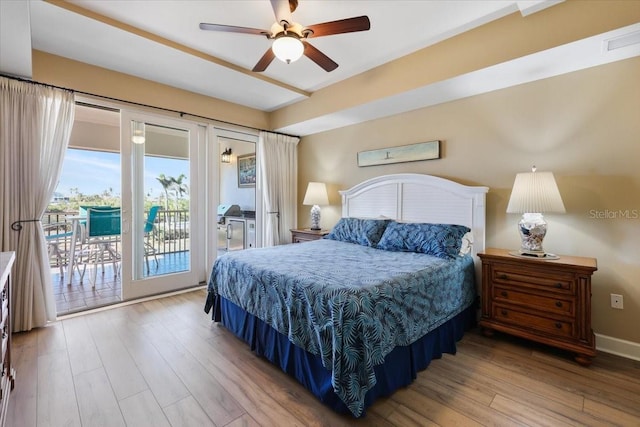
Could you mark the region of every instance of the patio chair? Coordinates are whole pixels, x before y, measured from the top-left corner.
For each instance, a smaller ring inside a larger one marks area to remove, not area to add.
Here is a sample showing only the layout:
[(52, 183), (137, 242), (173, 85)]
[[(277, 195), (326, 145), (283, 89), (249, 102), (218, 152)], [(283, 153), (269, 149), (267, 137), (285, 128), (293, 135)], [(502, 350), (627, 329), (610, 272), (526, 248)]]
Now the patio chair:
[(79, 208), (79, 216), (84, 217), (88, 216), (87, 215), (87, 211), (90, 209), (94, 210), (105, 210), (110, 211), (114, 209), (114, 207), (112, 206), (106, 206), (102, 205), (98, 206), (92, 205), (80, 205)]
[(149, 262), (149, 256), (153, 255), (157, 269), (159, 265), (157, 257), (157, 251), (151, 242), (156, 234), (155, 222), (158, 212), (162, 206), (152, 206), (149, 211), (145, 221), (144, 232), (145, 243), (144, 241), (145, 253), (145, 258), (147, 273), (148, 275), (150, 271)]
[(95, 267), (92, 278), (92, 284), (95, 288), (95, 277), (97, 273), (97, 266), (100, 262), (102, 269), (102, 274), (104, 274), (104, 262), (110, 260), (113, 264), (114, 272), (114, 276), (117, 276), (119, 269), (117, 264), (120, 260), (120, 255), (117, 250), (116, 247), (121, 231), (121, 213), (120, 208), (101, 209), (87, 208), (86, 235), (86, 242), (89, 248), (87, 263), (93, 262)]
[(73, 235), (71, 223), (63, 222), (42, 225), (45, 233), (45, 239), (47, 244), (48, 254), (50, 262), (54, 260), (60, 271), (60, 276), (64, 277), (64, 267), (68, 259), (68, 253), (67, 248), (69, 241)]

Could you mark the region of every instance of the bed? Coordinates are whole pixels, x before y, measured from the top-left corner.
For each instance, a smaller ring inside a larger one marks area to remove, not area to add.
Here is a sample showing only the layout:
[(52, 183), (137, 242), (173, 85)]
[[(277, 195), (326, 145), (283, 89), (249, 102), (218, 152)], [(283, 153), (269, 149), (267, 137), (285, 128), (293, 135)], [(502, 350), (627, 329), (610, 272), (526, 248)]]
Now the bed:
[(228, 253), (217, 259), (210, 275), (205, 311), (250, 346), (255, 353), (266, 358), (294, 377), (324, 403), (339, 412), (361, 417), (375, 400), (411, 383), (430, 362), (444, 353), (455, 353), (455, 344), (475, 322), (477, 290), (475, 278), (479, 267), (476, 253), (484, 248), (486, 187), (471, 187), (433, 176), (414, 174), (399, 174), (373, 178), (342, 192), (342, 218), (326, 238), (316, 241)]

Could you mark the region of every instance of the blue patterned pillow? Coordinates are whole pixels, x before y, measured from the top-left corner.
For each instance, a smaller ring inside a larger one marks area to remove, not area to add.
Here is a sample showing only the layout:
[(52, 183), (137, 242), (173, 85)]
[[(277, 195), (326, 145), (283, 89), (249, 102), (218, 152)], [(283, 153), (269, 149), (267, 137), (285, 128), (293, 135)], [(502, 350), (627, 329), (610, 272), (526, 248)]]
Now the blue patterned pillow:
[(367, 219), (351, 218), (341, 218), (329, 234), (325, 236), (326, 239), (359, 244), (365, 246), (376, 247), (385, 230), (390, 220)]
[(377, 248), (392, 251), (416, 252), (428, 254), (442, 258), (455, 258), (459, 253), (463, 235), (471, 230), (468, 227), (460, 225), (417, 223), (402, 223), (392, 222), (387, 227), (377, 247)]

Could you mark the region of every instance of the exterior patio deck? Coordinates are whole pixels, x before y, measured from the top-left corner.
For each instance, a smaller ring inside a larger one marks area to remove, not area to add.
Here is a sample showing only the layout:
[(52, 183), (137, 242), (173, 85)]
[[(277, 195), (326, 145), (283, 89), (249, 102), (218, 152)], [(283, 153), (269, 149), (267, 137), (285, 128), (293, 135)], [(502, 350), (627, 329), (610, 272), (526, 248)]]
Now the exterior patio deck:
[[(51, 267), (52, 282), (58, 316), (64, 315), (117, 303), (121, 302), (121, 292), (122, 286), (120, 273), (114, 274), (112, 263), (105, 263), (103, 275), (101, 267), (98, 267), (96, 278), (95, 289), (91, 284), (89, 279), (90, 271), (88, 266), (82, 282), (79, 274), (74, 272), (71, 284), (67, 283), (61, 275), (58, 267)], [(189, 267), (190, 255), (188, 251), (183, 251), (158, 255), (158, 267), (150, 258), (150, 275), (152, 276), (187, 270)], [(145, 268), (145, 277), (148, 277)]]

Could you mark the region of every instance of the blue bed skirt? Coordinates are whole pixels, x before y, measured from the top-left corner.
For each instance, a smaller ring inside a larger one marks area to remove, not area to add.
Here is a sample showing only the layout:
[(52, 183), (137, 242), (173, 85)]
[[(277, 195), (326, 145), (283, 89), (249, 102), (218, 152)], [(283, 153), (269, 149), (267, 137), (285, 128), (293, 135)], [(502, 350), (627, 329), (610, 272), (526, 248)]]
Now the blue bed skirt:
[[(295, 378), (325, 404), (338, 413), (352, 414), (346, 406), (334, 392), (331, 382), (331, 372), (323, 366), (320, 358), (291, 343), (286, 336), (279, 333), (270, 326), (226, 299), (218, 296), (214, 300), (212, 317), (214, 321), (219, 322), (239, 338), (248, 343), (252, 351), (270, 361)], [(395, 390), (408, 385), (416, 378), (418, 372), (425, 369), (432, 359), (440, 359), (443, 353), (456, 354), (456, 342), (460, 340), (466, 331), (475, 326), (476, 314), (475, 304), (462, 312), (409, 346), (396, 347), (385, 359), (385, 363), (375, 367), (376, 385), (366, 393), (365, 408), (369, 407), (378, 397), (391, 395)]]

